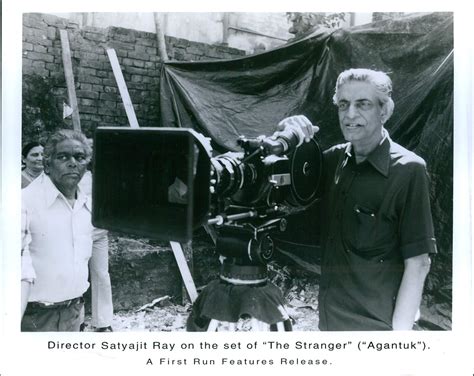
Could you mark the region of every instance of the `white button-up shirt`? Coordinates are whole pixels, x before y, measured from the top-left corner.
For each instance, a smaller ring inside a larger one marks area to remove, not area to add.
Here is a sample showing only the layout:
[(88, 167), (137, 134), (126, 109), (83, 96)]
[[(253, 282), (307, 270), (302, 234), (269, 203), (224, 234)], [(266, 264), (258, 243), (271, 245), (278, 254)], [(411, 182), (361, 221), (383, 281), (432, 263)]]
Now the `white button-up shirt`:
[(43, 174), (22, 191), (22, 269), (22, 279), (34, 278), (29, 297), (30, 302), (36, 301), (53, 303), (75, 298), (84, 294), (89, 287), (88, 278), (88, 262), (91, 256), (93, 228), (91, 221), (91, 199), (78, 189), (77, 198), (72, 208), (62, 193), (57, 189), (48, 176)]

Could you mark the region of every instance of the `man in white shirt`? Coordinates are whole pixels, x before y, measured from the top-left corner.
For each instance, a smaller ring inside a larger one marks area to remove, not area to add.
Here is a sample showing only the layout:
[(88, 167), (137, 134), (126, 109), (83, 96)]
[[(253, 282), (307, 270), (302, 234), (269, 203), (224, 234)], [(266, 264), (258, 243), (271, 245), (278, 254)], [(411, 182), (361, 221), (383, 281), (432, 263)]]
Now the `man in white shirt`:
[(91, 199), (78, 188), (78, 184), (84, 174), (91, 157), (91, 150), (83, 133), (70, 130), (61, 130), (52, 135), (45, 146), (44, 153), (45, 174), (37, 179), (22, 191), (22, 331), (79, 331), (81, 320), (80, 313), (84, 305), (82, 296), (88, 288), (88, 262), (92, 255), (93, 229), (91, 221)]

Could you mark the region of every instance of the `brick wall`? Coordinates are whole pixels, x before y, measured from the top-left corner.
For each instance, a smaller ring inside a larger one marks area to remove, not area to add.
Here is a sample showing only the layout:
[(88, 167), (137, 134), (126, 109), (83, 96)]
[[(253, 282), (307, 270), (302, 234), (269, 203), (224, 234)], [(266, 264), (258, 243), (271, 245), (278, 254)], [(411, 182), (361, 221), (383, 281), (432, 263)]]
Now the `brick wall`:
[[(68, 103), (68, 99), (63, 67), (59, 28), (68, 30), (74, 76), (82, 129), (89, 137), (97, 126), (128, 126), (128, 121), (106, 52), (107, 48), (115, 48), (140, 126), (157, 126), (159, 119), (159, 81), (161, 62), (158, 55), (156, 34), (128, 29), (114, 27), (102, 28), (91, 27), (79, 28), (78, 24), (51, 14), (24, 14), (23, 25), (23, 113), (22, 124), (24, 143), (33, 139), (43, 139), (51, 132), (58, 128), (73, 127), (70, 118), (62, 120), (63, 103)], [(170, 59), (182, 61), (212, 60), (242, 56), (244, 51), (226, 47), (209, 45), (166, 36), (167, 51)]]

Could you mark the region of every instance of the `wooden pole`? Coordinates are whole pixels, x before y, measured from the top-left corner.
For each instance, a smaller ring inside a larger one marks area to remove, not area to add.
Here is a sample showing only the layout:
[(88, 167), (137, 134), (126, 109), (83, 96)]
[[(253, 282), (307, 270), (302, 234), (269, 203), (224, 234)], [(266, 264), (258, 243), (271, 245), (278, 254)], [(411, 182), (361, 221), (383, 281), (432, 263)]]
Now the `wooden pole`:
[(114, 49), (107, 49), (107, 52), (117, 84), (122, 100), (127, 116), (129, 123), (132, 128), (139, 128), (139, 126), (133, 106), (120, 66), (116, 53)]
[(170, 244), (174, 254), (176, 260), (187, 292), (190, 299), (193, 304), (196, 299), (198, 295), (192, 276), (191, 272), (186, 259), (184, 253), (182, 245), (178, 242), (171, 241)]
[(62, 50), (62, 57), (67, 88), (70, 107), (72, 108), (72, 118), (73, 126), (74, 130), (81, 131), (80, 119), (75, 88), (74, 78), (72, 66), (71, 55), (69, 43), (67, 30), (60, 30), (60, 35)]
[[(192, 267), (193, 263), (192, 256), (192, 243), (191, 241), (183, 245), (177, 242), (170, 241), (170, 244), (180, 272), (185, 288), (192, 303), (197, 299), (197, 292), (192, 275)], [(139, 128), (139, 126), (131, 100), (120, 66), (116, 53), (114, 49), (108, 49), (107, 52), (122, 100), (126, 111), (130, 126), (133, 128)]]
[(163, 28), (163, 24), (161, 14), (155, 12), (154, 15), (155, 26), (157, 38), (158, 48), (159, 58), (160, 56), (161, 61), (165, 62), (169, 60), (166, 47), (166, 43)]

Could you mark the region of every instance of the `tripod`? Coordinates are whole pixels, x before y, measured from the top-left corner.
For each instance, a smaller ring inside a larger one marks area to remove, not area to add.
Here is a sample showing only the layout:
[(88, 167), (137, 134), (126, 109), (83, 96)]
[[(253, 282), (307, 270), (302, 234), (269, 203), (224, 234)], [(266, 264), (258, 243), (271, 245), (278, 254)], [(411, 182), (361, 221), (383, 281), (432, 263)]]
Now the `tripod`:
[(268, 272), (267, 263), (273, 255), (273, 242), (269, 233), (271, 229), (280, 226), (281, 219), (275, 219), (256, 226), (251, 224), (223, 226), (220, 230), (216, 240), (216, 249), (220, 256), (221, 265), (218, 279), (210, 282), (203, 290), (194, 303), (192, 311), (187, 322), (187, 331), (236, 331), (241, 319), (250, 319), (251, 330), (260, 331), (266, 330), (273, 331), (292, 331), (291, 321), (285, 307), (285, 300), (279, 289), (268, 280)]

